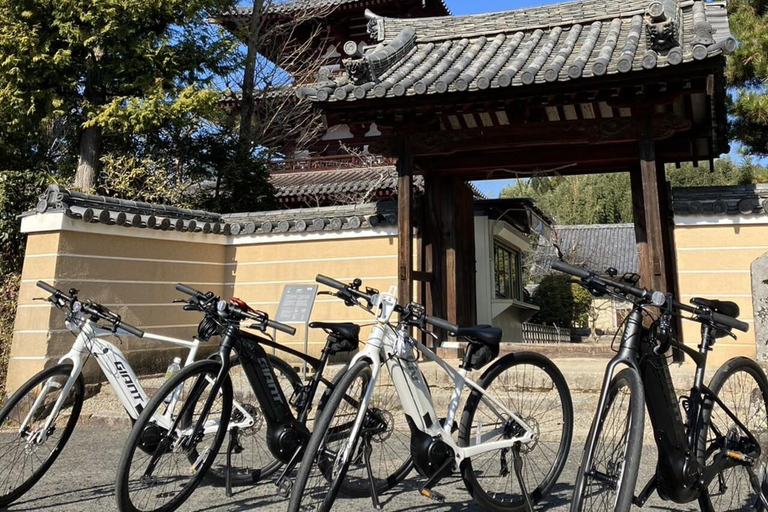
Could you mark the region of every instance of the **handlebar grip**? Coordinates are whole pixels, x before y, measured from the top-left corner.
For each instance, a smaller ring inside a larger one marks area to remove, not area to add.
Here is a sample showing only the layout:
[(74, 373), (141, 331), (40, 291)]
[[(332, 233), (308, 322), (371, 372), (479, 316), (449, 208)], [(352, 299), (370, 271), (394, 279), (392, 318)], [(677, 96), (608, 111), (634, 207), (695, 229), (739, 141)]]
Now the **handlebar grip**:
[(52, 286), (41, 280), (37, 281), (36, 285), (40, 288), (44, 290), (53, 295), (57, 295), (61, 292)]
[(273, 328), (277, 330), (290, 335), (294, 335), (296, 331), (294, 327), (272, 320), (267, 320), (266, 325), (268, 327)]
[(198, 291), (183, 284), (179, 283), (175, 286), (176, 290), (191, 296), (195, 297), (202, 294)]
[(715, 312), (711, 312), (711, 316), (713, 321), (720, 324), (739, 330), (743, 332), (748, 332), (749, 328), (748, 324), (744, 322), (723, 314)]
[(458, 325), (449, 322), (440, 318), (435, 317), (426, 315), (424, 317), (425, 322), (433, 326), (438, 328), (443, 329), (451, 333), (455, 333), (459, 329)]
[(144, 331), (138, 328), (121, 321), (116, 324), (117, 329), (119, 329), (139, 338), (142, 338), (144, 335)]
[(580, 278), (586, 278), (590, 276), (590, 272), (584, 269), (570, 265), (561, 261), (556, 261), (550, 266), (555, 270), (565, 273), (573, 275)]
[(338, 290), (342, 290), (345, 289), (346, 285), (332, 278), (319, 274), (316, 277), (316, 282)]

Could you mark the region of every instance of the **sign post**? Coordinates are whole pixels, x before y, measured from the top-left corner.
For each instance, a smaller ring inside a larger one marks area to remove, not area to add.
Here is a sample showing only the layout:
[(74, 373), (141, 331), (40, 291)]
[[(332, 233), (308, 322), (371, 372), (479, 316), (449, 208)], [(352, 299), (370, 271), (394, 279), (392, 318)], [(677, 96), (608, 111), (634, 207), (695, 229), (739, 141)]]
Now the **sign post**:
[[(291, 324), (304, 324), (304, 352), (308, 354), (308, 325), (316, 296), (318, 285), (286, 285), (283, 290), (282, 296), (276, 314), (275, 320), (282, 323)], [(306, 381), (307, 367), (306, 360), (303, 364), (302, 377)]]

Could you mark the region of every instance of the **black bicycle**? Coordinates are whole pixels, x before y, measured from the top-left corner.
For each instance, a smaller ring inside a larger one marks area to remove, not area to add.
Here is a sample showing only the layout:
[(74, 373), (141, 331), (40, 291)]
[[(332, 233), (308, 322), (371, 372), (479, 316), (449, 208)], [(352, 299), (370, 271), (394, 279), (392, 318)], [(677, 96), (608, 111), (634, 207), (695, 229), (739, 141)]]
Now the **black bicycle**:
[[(198, 338), (207, 340), (216, 335), (220, 336), (219, 351), (212, 358), (186, 366), (166, 381), (147, 405), (131, 431), (118, 467), (116, 497), (119, 510), (123, 512), (170, 512), (179, 507), (191, 494), (209, 470), (226, 477), (228, 493), (231, 484), (253, 483), (274, 474), (285, 465), (276, 482), (280, 494), (287, 496), (290, 492), (290, 474), (300, 460), (311, 433), (309, 427), (315, 397), (321, 384), (326, 387), (318, 408), (318, 414), (337, 380), (344, 374), (343, 369), (332, 382), (322, 376), (332, 354), (357, 349), (359, 342), (359, 326), (351, 323), (312, 322), (309, 327), (322, 329), (329, 334), (319, 359), (277, 343), (266, 337), (267, 329), (274, 329), (291, 335), (296, 332), (293, 327), (271, 320), (266, 313), (254, 310), (238, 298), (224, 301), (210, 292), (203, 293), (180, 284), (175, 288), (190, 296), (183, 308), (205, 313), (198, 327)], [(410, 458), (402, 458), (396, 461), (388, 460), (378, 467), (390, 468), (390, 473), (376, 482), (383, 493), (405, 477), (412, 467)], [(304, 384), (292, 367), (283, 361), (266, 353), (263, 347), (271, 347), (305, 361), (314, 371), (313, 377)], [(233, 397), (240, 391), (233, 387), (230, 371), (234, 363), (239, 363), (256, 403), (249, 403), (237, 395), (237, 407), (233, 409)], [(246, 450), (250, 453), (249, 460), (260, 460), (250, 468), (242, 461), (234, 465), (231, 459)], [(367, 495), (371, 490), (350, 485), (342, 488), (342, 492), (354, 495)], [(384, 459), (397, 455), (390, 451), (378, 450), (377, 457)], [(225, 453), (218, 455), (229, 428), (229, 440)], [(247, 328), (259, 331), (261, 336), (240, 329), (243, 322), (251, 323)], [(346, 396), (352, 403), (362, 397)], [(231, 422), (237, 422), (239, 428), (233, 428)], [(395, 418), (391, 413), (384, 418)]]
[[(612, 279), (557, 261), (552, 268), (579, 278), (578, 283), (597, 296), (608, 295), (633, 301), (633, 307), (626, 320), (618, 352), (607, 366), (597, 410), (578, 471), (571, 511), (628, 511), (632, 505), (643, 506), (654, 490), (662, 499), (680, 503), (698, 502), (702, 511), (768, 510), (768, 379), (754, 360), (743, 357), (733, 358), (720, 368), (708, 387), (703, 382), (708, 354), (719, 337), (733, 336), (732, 329), (747, 332), (748, 324), (738, 320), (739, 308), (734, 302), (693, 298), (691, 306), (674, 301), (672, 295), (636, 287), (636, 277), (615, 281), (616, 272), (608, 272)], [(634, 495), (640, 462), (646, 406), (651, 422), (659, 454), (655, 473), (638, 495)], [(695, 361), (696, 369), (690, 395), (678, 399), (670, 377), (667, 355), (671, 349), (680, 351)], [(701, 340), (698, 350), (683, 344), (676, 337), (677, 317), (701, 323)]]

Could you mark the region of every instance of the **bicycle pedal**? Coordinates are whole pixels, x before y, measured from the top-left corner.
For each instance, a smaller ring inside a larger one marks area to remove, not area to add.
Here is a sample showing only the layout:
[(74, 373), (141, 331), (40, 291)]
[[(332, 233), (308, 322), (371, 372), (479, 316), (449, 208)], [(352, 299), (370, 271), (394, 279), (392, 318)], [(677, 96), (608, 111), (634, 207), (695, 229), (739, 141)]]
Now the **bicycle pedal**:
[(731, 450), (726, 451), (726, 456), (731, 459), (749, 464), (754, 463), (754, 459), (751, 457), (743, 453)]
[(420, 492), (421, 495), (430, 499), (441, 503), (446, 501), (445, 496), (438, 492), (433, 490), (427, 489), (421, 489)]
[(290, 496), (293, 484), (293, 481), (289, 478), (286, 477), (276, 482), (275, 484), (278, 488), (278, 493), (281, 497), (286, 498)]

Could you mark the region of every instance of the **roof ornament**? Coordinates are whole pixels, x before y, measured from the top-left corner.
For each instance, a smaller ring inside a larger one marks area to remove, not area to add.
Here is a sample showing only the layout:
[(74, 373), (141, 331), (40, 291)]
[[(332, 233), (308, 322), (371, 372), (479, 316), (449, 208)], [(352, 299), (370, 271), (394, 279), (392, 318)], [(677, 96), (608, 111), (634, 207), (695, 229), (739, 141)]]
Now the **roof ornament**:
[(415, 47), (416, 37), (415, 29), (406, 26), (390, 43), (378, 46), (372, 51), (356, 59), (345, 59), (343, 63), (350, 79), (356, 86), (368, 82), (373, 82), (398, 61), (405, 57)]
[(366, 9), (364, 13), (365, 16), (368, 20), (366, 28), (370, 36), (373, 40), (379, 41), (383, 39), (384, 33), (384, 26), (383, 28), (384, 21), (383, 17), (379, 16), (368, 9)]
[(654, 0), (647, 7), (646, 12), (650, 20), (646, 27), (646, 32), (649, 48), (656, 52), (666, 51), (672, 48), (680, 46), (681, 13), (676, 0)]

